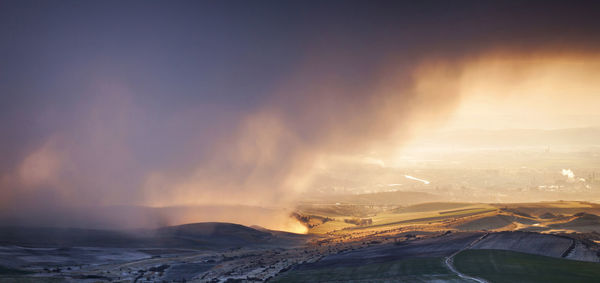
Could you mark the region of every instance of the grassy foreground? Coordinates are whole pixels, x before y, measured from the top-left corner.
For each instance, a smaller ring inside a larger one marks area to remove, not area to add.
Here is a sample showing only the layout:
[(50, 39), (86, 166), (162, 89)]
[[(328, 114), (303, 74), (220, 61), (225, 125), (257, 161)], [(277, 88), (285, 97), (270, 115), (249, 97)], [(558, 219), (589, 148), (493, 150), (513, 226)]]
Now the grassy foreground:
[(455, 256), (454, 263), (457, 270), (466, 274), (482, 278), (492, 282), (600, 282), (600, 263), (575, 261), (502, 250), (465, 250)]
[(311, 268), (299, 270), (291, 270), (275, 278), (272, 282), (391, 282), (429, 282), (438, 280), (446, 282), (461, 282), (460, 278), (453, 274), (445, 266), (442, 258), (410, 258), (412, 259), (399, 260), (381, 263), (375, 263), (356, 266), (340, 266)]
[(2, 266), (0, 266), (0, 276), (11, 275), (20, 275), (31, 274), (32, 272), (27, 271), (13, 268)]

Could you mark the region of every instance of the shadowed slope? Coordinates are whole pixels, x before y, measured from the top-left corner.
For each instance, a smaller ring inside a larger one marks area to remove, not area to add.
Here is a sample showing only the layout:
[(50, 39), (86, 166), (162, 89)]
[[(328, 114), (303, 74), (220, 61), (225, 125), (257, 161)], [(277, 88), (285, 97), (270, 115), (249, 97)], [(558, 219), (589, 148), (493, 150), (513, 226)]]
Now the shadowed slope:
[(198, 249), (215, 248), (282, 243), (288, 241), (305, 239), (300, 235), (296, 237), (280, 237), (268, 230), (261, 231), (241, 225), (229, 223), (207, 222), (165, 227), (153, 230), (129, 230), (125, 231), (70, 228), (11, 227), (0, 227), (0, 245), (14, 245), (38, 247), (71, 247), (78, 246), (101, 247), (115, 247), (138, 248), (144, 247), (163, 248), (183, 248)]

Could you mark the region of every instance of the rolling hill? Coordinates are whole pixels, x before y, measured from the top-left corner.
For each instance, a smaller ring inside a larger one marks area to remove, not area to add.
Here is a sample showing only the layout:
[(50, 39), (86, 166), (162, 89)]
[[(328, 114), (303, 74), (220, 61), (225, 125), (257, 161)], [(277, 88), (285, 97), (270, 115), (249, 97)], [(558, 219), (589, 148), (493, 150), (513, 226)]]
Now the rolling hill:
[[(142, 248), (146, 247), (161, 248), (183, 248), (200, 249), (269, 244), (280, 241), (292, 241), (293, 237), (280, 237), (266, 229), (262, 231), (241, 225), (229, 223), (207, 222), (164, 227), (156, 229), (132, 230), (106, 230), (71, 228), (8, 227), (0, 227), (0, 245), (15, 245), (35, 247), (66, 247), (73, 246)], [(301, 236), (294, 240), (302, 240)]]

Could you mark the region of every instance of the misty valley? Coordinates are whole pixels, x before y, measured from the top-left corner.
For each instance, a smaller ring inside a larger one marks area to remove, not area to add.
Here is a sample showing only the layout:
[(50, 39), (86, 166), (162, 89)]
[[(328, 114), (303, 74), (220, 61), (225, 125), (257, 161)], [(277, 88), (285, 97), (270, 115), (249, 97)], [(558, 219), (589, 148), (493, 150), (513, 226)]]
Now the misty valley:
[[(489, 141), (469, 140), (470, 145), (460, 148), (460, 135), (454, 135), (454, 150), (406, 151), (405, 158), (391, 164), (389, 160), (358, 159), (316, 174), (309, 189), (303, 192), (291, 207), (240, 205), (194, 205), (159, 207), (121, 205), (88, 207), (68, 206), (54, 207), (49, 215), (45, 209), (31, 209), (25, 219), (4, 214), (0, 231), (0, 282), (357, 282), (516, 282), (590, 282), (600, 278), (600, 151), (593, 140), (580, 139), (582, 134), (600, 137), (599, 129), (579, 129), (565, 135), (562, 131), (531, 132), (529, 146), (522, 139), (516, 145), (503, 142), (504, 147), (489, 147)], [(569, 140), (569, 146), (542, 141), (558, 137)], [(505, 135), (502, 130), (493, 135)]]

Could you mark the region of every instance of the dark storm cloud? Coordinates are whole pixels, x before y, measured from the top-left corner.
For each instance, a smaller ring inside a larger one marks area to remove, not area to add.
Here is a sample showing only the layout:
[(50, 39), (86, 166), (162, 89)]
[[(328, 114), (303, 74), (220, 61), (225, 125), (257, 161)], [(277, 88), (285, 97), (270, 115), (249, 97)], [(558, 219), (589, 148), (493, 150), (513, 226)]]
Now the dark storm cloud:
[(51, 199), (47, 205), (150, 204), (207, 203), (216, 197), (235, 203), (263, 204), (290, 197), (304, 175), (323, 152), (341, 153), (360, 150), (374, 140), (385, 139), (388, 133), (409, 121), (425, 105), (440, 115), (451, 109), (457, 98), (452, 89), (452, 71), (441, 68), (433, 73), (449, 82), (444, 91), (415, 85), (414, 71), (424, 62), (459, 61), (493, 49), (524, 53), (549, 51), (595, 53), (600, 46), (600, 10), (596, 1), (213, 1), (0, 1), (0, 155), (0, 202), (9, 216), (21, 213), (18, 207), (27, 207)]

